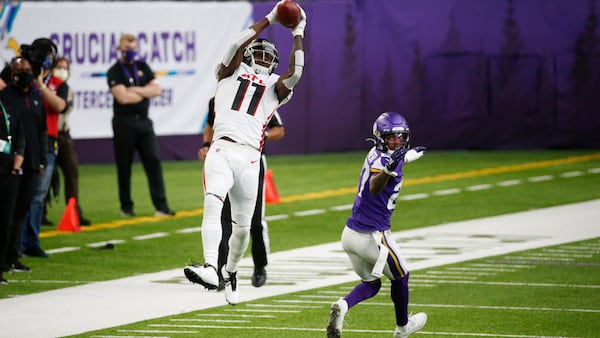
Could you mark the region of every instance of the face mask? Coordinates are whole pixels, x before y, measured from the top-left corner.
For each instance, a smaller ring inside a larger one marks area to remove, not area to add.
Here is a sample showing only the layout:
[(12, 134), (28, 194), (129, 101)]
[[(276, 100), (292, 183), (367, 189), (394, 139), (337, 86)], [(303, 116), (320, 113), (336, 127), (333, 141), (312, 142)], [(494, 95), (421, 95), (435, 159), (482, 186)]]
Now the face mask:
[(30, 88), (34, 79), (34, 77), (32, 73), (26, 72), (15, 73), (13, 79), (13, 83), (17, 89), (23, 91), (28, 88)]
[(53, 63), (53, 59), (52, 56), (47, 55), (42, 64), (42, 68), (45, 70), (47, 70), (51, 68)]
[(67, 69), (61, 68), (55, 68), (53, 71), (53, 75), (58, 78), (64, 81), (66, 81), (67, 80), (69, 76), (69, 72)]
[(137, 54), (137, 51), (133, 50), (125, 50), (127, 51), (122, 51), (122, 55), (124, 59), (124, 61), (128, 63), (132, 62), (135, 58)]

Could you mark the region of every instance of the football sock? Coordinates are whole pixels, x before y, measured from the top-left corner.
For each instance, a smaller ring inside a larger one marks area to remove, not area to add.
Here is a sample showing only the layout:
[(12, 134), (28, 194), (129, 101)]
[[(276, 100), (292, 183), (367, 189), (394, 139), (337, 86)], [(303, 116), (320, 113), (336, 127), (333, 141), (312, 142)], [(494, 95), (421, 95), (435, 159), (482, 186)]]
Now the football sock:
[(409, 272), (405, 276), (398, 280), (391, 281), (391, 298), (394, 304), (397, 325), (402, 326), (406, 325), (408, 321), (408, 313), (409, 291), (408, 286)]
[(381, 281), (377, 280), (376, 282), (362, 282), (354, 287), (354, 288), (345, 298), (349, 308), (357, 304), (362, 301), (370, 298), (376, 295), (379, 291), (381, 287)]
[(237, 270), (239, 261), (241, 260), (249, 244), (250, 232), (249, 233), (250, 225), (242, 226), (238, 225), (234, 223), (232, 229), (232, 234), (229, 240), (229, 250), (226, 268), (228, 272), (236, 272)]

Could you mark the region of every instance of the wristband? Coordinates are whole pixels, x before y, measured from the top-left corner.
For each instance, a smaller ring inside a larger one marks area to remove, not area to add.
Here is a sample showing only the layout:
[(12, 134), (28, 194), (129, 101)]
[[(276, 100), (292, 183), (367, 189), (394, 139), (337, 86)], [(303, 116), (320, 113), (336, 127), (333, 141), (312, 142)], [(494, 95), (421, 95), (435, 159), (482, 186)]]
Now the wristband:
[(211, 143), (212, 142), (204, 142), (202, 146), (203, 147), (210, 147)]

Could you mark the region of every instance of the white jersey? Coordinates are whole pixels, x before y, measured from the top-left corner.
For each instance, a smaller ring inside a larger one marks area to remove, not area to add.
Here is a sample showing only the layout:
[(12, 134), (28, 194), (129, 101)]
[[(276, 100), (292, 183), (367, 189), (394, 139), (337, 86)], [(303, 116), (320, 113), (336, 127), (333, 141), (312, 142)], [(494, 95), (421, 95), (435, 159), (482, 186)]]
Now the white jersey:
[(274, 74), (268, 75), (256, 74), (254, 69), (242, 62), (232, 75), (218, 82), (215, 97), (215, 115), (213, 141), (226, 136), (238, 143), (248, 145), (258, 150), (262, 150), (263, 142), (263, 134), (271, 117), (280, 104), (275, 88), (279, 75)]

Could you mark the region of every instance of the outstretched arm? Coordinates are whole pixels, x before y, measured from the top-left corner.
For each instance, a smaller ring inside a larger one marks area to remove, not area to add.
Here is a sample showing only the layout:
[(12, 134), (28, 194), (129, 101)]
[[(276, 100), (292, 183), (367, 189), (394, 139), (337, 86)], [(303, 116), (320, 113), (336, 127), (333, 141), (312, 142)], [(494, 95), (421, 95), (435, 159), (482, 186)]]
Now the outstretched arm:
[(287, 72), (283, 74), (280, 77), (276, 85), (276, 90), (279, 100), (281, 101), (288, 97), (290, 93), (294, 88), (301, 78), (304, 66), (304, 59), (303, 38), (307, 20), (306, 18), (306, 14), (301, 7), (301, 17), (300, 21), (292, 30), (292, 34), (294, 41)]
[(217, 79), (220, 80), (229, 76), (237, 69), (243, 59), (243, 53), (246, 46), (253, 40), (267, 27), (272, 24), (275, 24), (279, 22), (276, 14), (277, 7), (282, 0), (275, 5), (269, 14), (259, 21), (255, 23), (245, 30), (239, 33), (236, 39), (226, 52), (224, 56), (221, 64), (218, 68), (217, 75)]

